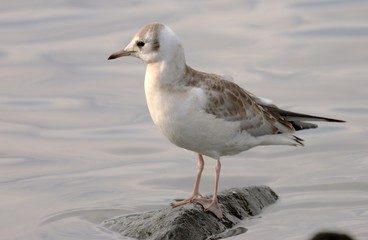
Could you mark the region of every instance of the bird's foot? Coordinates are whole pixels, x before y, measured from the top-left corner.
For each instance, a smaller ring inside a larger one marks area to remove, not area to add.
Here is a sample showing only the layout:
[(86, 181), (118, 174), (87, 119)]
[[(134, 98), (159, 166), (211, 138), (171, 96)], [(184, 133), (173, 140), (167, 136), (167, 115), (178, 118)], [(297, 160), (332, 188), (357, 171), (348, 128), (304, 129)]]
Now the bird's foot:
[(184, 205), (188, 203), (189, 203), (193, 202), (202, 197), (200, 194), (193, 194), (192, 196), (186, 199), (180, 201), (174, 202), (176, 203), (171, 203), (171, 205), (173, 208)]
[(220, 207), (219, 206), (217, 199), (216, 199), (198, 198), (192, 201), (195, 202), (196, 202), (202, 205), (205, 211), (208, 211), (213, 213), (218, 219), (222, 219), (223, 217), (222, 211)]

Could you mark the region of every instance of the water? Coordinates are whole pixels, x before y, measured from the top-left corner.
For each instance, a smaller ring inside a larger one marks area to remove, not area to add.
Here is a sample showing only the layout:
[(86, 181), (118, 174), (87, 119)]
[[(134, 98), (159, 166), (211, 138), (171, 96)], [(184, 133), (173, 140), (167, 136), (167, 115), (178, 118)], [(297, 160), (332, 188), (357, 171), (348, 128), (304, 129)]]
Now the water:
[[(280, 201), (263, 212), (262, 217), (243, 222), (239, 225), (248, 229), (246, 233), (230, 239), (306, 239), (316, 232), (325, 229), (347, 232), (358, 239), (366, 239), (368, 235), (368, 150), (367, 145), (368, 89), (367, 85), (368, 65), (368, 5), (366, 1), (231, 1), (186, 1), (176, 3), (162, 0), (153, 2), (139, 1), (41, 1), (2, 1), (0, 8), (0, 112), (0, 230), (2, 239), (121, 239), (118, 235), (100, 227), (99, 223), (109, 217), (165, 207), (174, 199), (188, 196), (192, 189), (196, 165), (195, 155), (171, 145), (152, 124), (145, 103), (143, 90), (144, 64), (136, 59), (130, 58), (107, 61), (109, 54), (124, 47), (140, 27), (152, 21), (165, 22), (178, 33), (186, 50), (187, 61), (192, 67), (204, 71), (231, 75), (239, 85), (258, 95), (272, 99), (280, 106), (290, 110), (343, 119), (345, 124), (321, 124), (319, 129), (298, 133), (307, 142), (304, 148), (282, 147), (260, 147), (233, 157), (222, 158), (223, 167), (220, 189), (266, 183), (280, 195)], [(212, 193), (214, 162), (208, 159), (201, 188), (203, 193)]]

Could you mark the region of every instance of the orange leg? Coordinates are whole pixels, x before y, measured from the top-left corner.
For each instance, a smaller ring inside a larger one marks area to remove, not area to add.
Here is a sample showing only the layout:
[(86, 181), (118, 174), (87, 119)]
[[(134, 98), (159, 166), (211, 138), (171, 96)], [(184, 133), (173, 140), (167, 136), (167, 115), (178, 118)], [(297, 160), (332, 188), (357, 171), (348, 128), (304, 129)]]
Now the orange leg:
[(222, 219), (223, 216), (221, 208), (219, 207), (217, 195), (218, 191), (218, 187), (219, 179), (221, 168), (221, 163), (218, 159), (215, 168), (215, 180), (214, 193), (212, 199), (201, 198), (197, 198), (194, 200), (192, 201), (200, 203), (203, 207), (204, 207), (205, 211), (209, 211), (213, 213), (217, 218)]
[(193, 194), (188, 198), (178, 202), (172, 204), (172, 207), (177, 207), (186, 204), (195, 200), (202, 195), (199, 194), (199, 189), (200, 181), (202, 173), (204, 166), (204, 160), (202, 155), (200, 154), (198, 154), (198, 164), (196, 180), (194, 185)]

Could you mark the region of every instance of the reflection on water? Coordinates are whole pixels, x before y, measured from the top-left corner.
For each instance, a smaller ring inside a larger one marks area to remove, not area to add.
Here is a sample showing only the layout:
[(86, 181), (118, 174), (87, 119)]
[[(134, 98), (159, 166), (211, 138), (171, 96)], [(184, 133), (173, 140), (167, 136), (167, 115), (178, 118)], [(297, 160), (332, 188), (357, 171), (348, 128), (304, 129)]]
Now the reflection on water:
[[(152, 21), (159, 21), (170, 25), (182, 39), (188, 63), (196, 69), (232, 76), (239, 85), (258, 95), (273, 99), (282, 107), (295, 111), (344, 119), (346, 124), (321, 124), (319, 129), (298, 133), (306, 142), (305, 148), (277, 147), (257, 148), (233, 157), (224, 158), (220, 188), (265, 184), (271, 186), (281, 197), (279, 202), (265, 211), (261, 218), (249, 219), (240, 224), (239, 229), (247, 229), (246, 236), (250, 239), (305, 239), (322, 229), (346, 231), (358, 239), (365, 239), (367, 235), (368, 197), (367, 105), (368, 88), (366, 82), (368, 58), (368, 29), (366, 25), (368, 5), (365, 1), (285, 1), (264, 2), (255, 0), (226, 2), (222, 1), (198, 2), (193, 1), (149, 3), (145, 2), (98, 1), (78, 2), (60, 0), (56, 1), (4, 1), (0, 7), (0, 112), (0, 232), (3, 239), (122, 239), (118, 235), (100, 227), (98, 223), (112, 216), (135, 213), (166, 206), (174, 199), (187, 196), (191, 191), (196, 167), (194, 154), (179, 149), (168, 142), (153, 125), (146, 108), (143, 90), (144, 64), (136, 59), (122, 59), (112, 62), (105, 61), (110, 54), (126, 45), (136, 31), (143, 25)], [(201, 192), (212, 193), (213, 161), (207, 159)], [(230, 239), (244, 239), (243, 234)]]

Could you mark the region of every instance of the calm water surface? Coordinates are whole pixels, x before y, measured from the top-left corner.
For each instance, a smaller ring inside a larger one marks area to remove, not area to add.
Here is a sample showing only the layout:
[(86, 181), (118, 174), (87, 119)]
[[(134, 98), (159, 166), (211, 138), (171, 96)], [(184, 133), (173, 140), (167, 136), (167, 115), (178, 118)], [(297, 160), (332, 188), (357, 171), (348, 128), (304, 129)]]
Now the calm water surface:
[[(224, 157), (220, 188), (265, 184), (271, 186), (281, 197), (279, 202), (263, 212), (262, 217), (246, 221), (239, 225), (248, 228), (248, 232), (230, 239), (307, 239), (316, 232), (324, 229), (344, 231), (359, 239), (368, 239), (368, 146), (367, 142), (368, 98), (368, 1), (306, 1), (202, 1), (171, 2), (162, 0), (149, 3), (145, 1), (41, 1), (2, 1), (0, 8), (0, 232), (2, 239), (120, 239), (119, 235), (102, 228), (99, 223), (109, 217), (165, 207), (175, 198), (185, 197), (191, 193), (196, 167), (195, 155), (174, 146), (166, 140), (152, 123), (145, 104), (143, 85), (145, 67), (144, 63), (132, 58), (107, 61), (109, 55), (127, 44), (138, 29), (149, 22), (156, 21), (166, 23), (178, 33), (185, 47), (188, 64), (197, 69), (232, 76), (239, 85), (258, 95), (272, 99), (280, 106), (290, 110), (344, 119), (346, 124), (321, 124), (319, 129), (298, 133), (306, 142), (305, 148), (281, 147), (260, 147), (233, 157)], [(212, 192), (214, 161), (208, 159), (201, 190), (204, 194)]]

